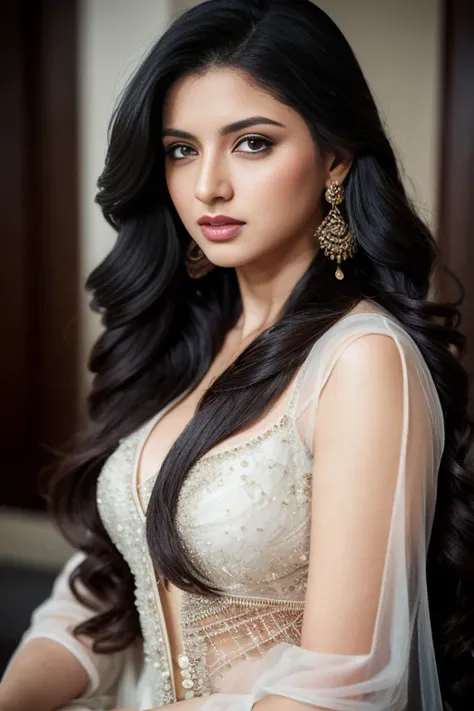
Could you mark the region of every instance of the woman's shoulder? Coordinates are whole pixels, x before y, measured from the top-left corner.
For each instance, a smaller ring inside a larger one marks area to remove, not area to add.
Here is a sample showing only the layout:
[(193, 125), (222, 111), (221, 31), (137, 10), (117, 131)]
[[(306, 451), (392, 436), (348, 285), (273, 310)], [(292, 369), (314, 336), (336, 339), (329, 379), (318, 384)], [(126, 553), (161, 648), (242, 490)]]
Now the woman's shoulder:
[(347, 350), (351, 350), (351, 346), (355, 345), (355, 351), (366, 350), (361, 340), (365, 338), (368, 347), (375, 349), (376, 353), (386, 350), (386, 346), (383, 342), (387, 336), (391, 339), (393, 347), (405, 356), (415, 357), (418, 362), (422, 358), (416, 343), (401, 321), (386, 309), (377, 303), (368, 299), (364, 299), (333, 324), (326, 332), (315, 341), (308, 355), (304, 369), (313, 380), (316, 373), (320, 381), (324, 382), (340, 357)]
[(364, 299), (359, 302), (343, 316), (339, 319), (329, 328), (321, 339), (322, 344), (328, 341), (337, 341), (366, 334), (374, 334), (378, 333), (388, 335), (401, 334), (411, 340), (410, 335), (399, 320), (390, 312), (379, 304), (368, 299)]
[(338, 326), (342, 327), (349, 323), (351, 319), (358, 320), (362, 323), (377, 323), (381, 324), (386, 317), (396, 324), (400, 325), (399, 321), (393, 314), (378, 303), (369, 299), (362, 299), (340, 319), (336, 323), (334, 327), (337, 328)]
[(426, 360), (415, 338), (406, 327), (403, 321), (376, 303), (364, 300), (336, 322), (313, 345), (303, 367), (299, 384), (300, 399), (297, 404), (297, 411), (304, 412), (310, 403), (314, 403), (313, 411), (319, 401), (319, 397), (339, 362), (343, 363), (344, 376), (358, 379), (359, 370), (365, 374), (374, 372), (374, 382), (384, 374), (393, 372), (395, 378), (401, 366), (404, 380), (408, 383), (412, 392), (423, 393), (429, 404), (432, 416), (440, 433), (443, 429), (441, 404), (434, 380)]

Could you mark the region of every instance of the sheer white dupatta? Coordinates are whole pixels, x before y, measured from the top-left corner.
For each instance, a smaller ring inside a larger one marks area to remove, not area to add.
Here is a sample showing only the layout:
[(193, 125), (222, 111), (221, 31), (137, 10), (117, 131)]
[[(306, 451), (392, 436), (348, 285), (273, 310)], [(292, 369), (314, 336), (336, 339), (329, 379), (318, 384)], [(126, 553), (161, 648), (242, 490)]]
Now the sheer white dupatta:
[[(253, 678), (242, 680), (242, 687), (231, 689), (237, 693), (215, 694), (198, 706), (203, 711), (240, 711), (269, 706), (257, 702), (269, 696), (284, 697), (319, 710), (342, 711), (442, 711), (429, 615), (426, 582), (426, 557), (436, 501), (437, 475), (444, 445), (444, 424), (441, 406), (431, 375), (417, 346), (395, 320), (382, 313), (358, 313), (343, 319), (315, 344), (307, 360), (296, 416), (298, 429), (307, 447), (312, 451), (318, 411), (323, 389), (336, 417), (331, 427), (348, 432), (353, 426), (355, 442), (360, 442), (361, 457), (354, 457), (352, 448), (337, 453), (339, 466), (335, 483), (324, 484), (325, 474), (316, 466), (320, 452), (316, 452), (313, 492), (322, 497), (313, 510), (321, 512), (327, 489), (334, 499), (338, 485), (342, 511), (351, 512), (340, 518), (331, 536), (326, 525), (320, 542), (312, 539), (310, 569), (301, 646), (279, 643), (251, 665)], [(371, 565), (359, 548), (366, 541), (368, 559), (381, 541), (370, 540), (383, 524), (377, 521), (377, 511), (387, 511), (380, 582), (375, 600), (366, 599)], [(357, 651), (353, 631), (373, 609), (371, 644)], [(327, 575), (328, 568), (319, 567), (321, 544), (330, 556), (334, 546), (333, 566), (342, 566), (339, 586), (332, 585), (338, 574)], [(324, 605), (326, 614), (324, 642), (311, 627), (317, 605)], [(343, 353), (346, 357), (334, 396), (330, 394), (331, 376)], [(345, 539), (348, 557), (341, 560), (340, 552), (346, 526), (349, 539)], [(352, 371), (356, 380), (344, 391), (340, 386)], [(390, 362), (394, 352), (399, 372), (390, 377)], [(368, 470), (360, 476), (361, 461), (367, 452)], [(351, 570), (351, 556), (361, 562), (359, 570)], [(349, 651), (340, 631), (346, 626)], [(330, 626), (334, 627), (334, 639), (328, 643)], [(386, 339), (372, 339), (372, 335), (389, 337), (389, 349)], [(389, 460), (387, 452), (396, 452), (396, 458)], [(378, 403), (385, 403), (379, 412), (375, 411)], [(346, 571), (351, 585), (344, 585)], [(329, 452), (323, 462), (336, 455)], [(395, 422), (391, 435), (390, 418)], [(321, 441), (321, 449), (331, 446)], [(355, 520), (359, 526), (353, 536)], [(350, 495), (355, 507), (350, 510)], [(357, 341), (361, 347), (350, 349)]]

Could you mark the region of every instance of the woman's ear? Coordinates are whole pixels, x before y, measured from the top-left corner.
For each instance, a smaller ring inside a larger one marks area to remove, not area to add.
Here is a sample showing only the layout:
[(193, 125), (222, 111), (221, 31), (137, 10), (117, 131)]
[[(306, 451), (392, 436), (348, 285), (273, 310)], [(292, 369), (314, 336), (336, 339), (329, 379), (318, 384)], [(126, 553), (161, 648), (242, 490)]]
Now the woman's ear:
[(342, 185), (352, 166), (354, 158), (352, 154), (347, 153), (335, 155), (334, 153), (328, 156), (326, 166), (326, 174), (327, 172), (326, 186), (328, 186), (335, 181), (338, 181), (340, 185)]

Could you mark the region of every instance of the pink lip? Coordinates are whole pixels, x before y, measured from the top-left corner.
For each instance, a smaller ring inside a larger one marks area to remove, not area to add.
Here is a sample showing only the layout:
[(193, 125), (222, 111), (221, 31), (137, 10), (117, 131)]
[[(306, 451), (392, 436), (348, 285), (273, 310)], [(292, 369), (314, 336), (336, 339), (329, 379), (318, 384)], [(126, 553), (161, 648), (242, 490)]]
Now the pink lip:
[(207, 224), (215, 225), (238, 224), (244, 224), (243, 221), (227, 216), (223, 215), (219, 215), (209, 216), (203, 215), (198, 221), (198, 225)]
[(223, 241), (235, 237), (240, 232), (244, 225), (245, 224), (229, 224), (214, 226), (207, 224), (202, 224), (200, 226), (203, 233), (206, 238), (212, 241)]

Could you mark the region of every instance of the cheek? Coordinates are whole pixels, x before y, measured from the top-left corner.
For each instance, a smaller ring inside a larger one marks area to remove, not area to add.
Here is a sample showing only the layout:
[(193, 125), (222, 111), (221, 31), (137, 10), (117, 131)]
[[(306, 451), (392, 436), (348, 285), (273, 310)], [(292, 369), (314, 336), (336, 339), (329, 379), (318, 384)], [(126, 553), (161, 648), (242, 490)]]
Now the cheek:
[(169, 168), (166, 172), (166, 181), (168, 192), (176, 210), (181, 220), (186, 227), (190, 226), (188, 222), (192, 219), (191, 212), (192, 201), (189, 197), (193, 195), (192, 186), (183, 173)]
[(264, 175), (259, 175), (251, 185), (247, 185), (247, 192), (252, 203), (260, 205), (262, 213), (266, 212), (268, 220), (294, 220), (296, 214), (301, 214), (303, 219), (313, 212), (318, 201), (324, 184), (324, 178), (323, 173), (316, 160), (312, 156), (304, 155), (287, 154), (286, 156), (281, 156), (281, 160), (270, 161)]

